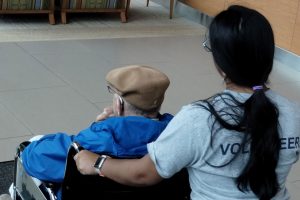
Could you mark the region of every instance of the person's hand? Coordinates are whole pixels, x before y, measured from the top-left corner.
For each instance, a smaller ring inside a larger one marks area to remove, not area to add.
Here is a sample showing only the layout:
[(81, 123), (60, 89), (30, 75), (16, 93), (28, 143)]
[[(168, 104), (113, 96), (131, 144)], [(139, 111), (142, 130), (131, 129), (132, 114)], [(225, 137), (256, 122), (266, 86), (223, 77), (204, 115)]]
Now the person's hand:
[(112, 116), (114, 116), (114, 114), (112, 106), (111, 106), (104, 108), (103, 112), (96, 117), (96, 122), (99, 121), (105, 120), (106, 119)]
[(94, 165), (94, 164), (99, 156), (98, 154), (91, 152), (87, 150), (82, 150), (74, 156), (74, 159), (76, 163), (77, 168), (80, 173), (84, 175), (96, 175), (98, 174), (97, 170), (93, 167)]

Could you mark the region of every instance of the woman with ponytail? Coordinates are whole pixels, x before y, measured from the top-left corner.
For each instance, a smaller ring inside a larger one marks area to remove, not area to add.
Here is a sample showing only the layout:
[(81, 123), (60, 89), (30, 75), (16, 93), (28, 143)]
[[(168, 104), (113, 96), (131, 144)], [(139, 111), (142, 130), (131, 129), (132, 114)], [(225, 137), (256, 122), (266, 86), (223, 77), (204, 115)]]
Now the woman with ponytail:
[[(203, 45), (206, 50), (211, 52), (218, 72), (224, 80), (225, 90), (207, 99), (197, 101), (183, 107), (181, 111), (177, 114), (157, 140), (147, 145), (148, 154), (140, 159), (128, 160), (106, 159), (100, 170), (102, 175), (124, 184), (142, 186), (154, 184), (165, 178), (169, 178), (184, 167), (188, 169), (192, 200), (286, 200), (290, 198), (285, 185), (287, 177), (292, 166), (298, 159), (300, 144), (300, 107), (268, 88), (268, 79), (272, 70), (274, 55), (274, 38), (271, 26), (267, 19), (257, 11), (241, 6), (234, 5), (218, 14), (213, 20)], [(84, 174), (94, 174), (98, 172), (92, 166), (99, 156), (87, 151), (82, 151), (75, 156), (78, 169)]]

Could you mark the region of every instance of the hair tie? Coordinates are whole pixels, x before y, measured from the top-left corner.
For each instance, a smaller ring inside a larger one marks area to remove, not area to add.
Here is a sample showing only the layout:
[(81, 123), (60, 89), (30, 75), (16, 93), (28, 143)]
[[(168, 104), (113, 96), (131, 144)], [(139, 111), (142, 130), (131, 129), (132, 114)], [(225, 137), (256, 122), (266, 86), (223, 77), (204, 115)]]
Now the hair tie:
[(252, 87), (253, 91), (261, 90), (265, 88), (261, 85), (257, 85), (259, 86), (254, 86)]

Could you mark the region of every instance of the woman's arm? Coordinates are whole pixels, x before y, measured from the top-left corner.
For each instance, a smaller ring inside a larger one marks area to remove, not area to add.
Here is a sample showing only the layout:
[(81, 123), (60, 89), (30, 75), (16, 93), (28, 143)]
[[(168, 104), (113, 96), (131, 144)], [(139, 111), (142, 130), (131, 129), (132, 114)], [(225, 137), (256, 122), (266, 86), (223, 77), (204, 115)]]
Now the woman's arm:
[[(104, 163), (101, 169), (101, 174), (113, 180), (122, 184), (134, 186), (146, 186), (155, 184), (159, 182), (163, 179), (157, 172), (154, 164), (149, 155), (145, 155), (145, 156), (139, 159), (119, 159), (107, 158)], [(74, 158), (78, 169), (82, 174), (98, 174), (97, 170), (93, 167), (99, 155), (86, 150), (83, 150), (76, 154)]]

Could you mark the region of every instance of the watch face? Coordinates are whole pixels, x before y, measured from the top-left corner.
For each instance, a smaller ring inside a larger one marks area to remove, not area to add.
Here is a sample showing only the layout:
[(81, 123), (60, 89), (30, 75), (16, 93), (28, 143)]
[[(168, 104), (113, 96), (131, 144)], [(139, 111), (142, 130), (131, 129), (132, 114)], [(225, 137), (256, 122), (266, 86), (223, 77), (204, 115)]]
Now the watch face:
[(99, 169), (100, 167), (100, 165), (102, 158), (103, 157), (99, 156), (96, 161), (94, 165), (95, 168)]
[(106, 155), (102, 155), (98, 157), (94, 165), (94, 167), (99, 175), (103, 177), (105, 176), (101, 173), (101, 169), (107, 157)]
[(103, 164), (107, 157), (108, 156), (102, 155), (100, 156), (99, 156), (94, 165), (94, 167), (100, 170)]

